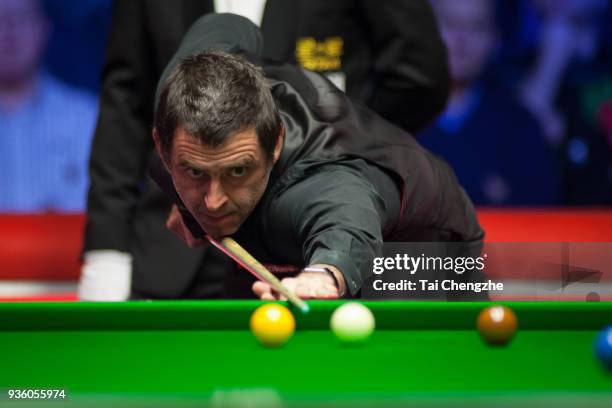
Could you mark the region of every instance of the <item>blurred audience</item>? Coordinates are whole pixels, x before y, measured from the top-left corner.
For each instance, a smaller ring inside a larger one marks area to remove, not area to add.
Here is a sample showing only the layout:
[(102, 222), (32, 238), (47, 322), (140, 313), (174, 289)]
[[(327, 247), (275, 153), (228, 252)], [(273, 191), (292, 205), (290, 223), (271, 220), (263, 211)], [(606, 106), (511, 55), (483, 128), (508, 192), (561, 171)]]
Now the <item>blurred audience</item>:
[(560, 171), (551, 148), (547, 143), (534, 117), (515, 100), (511, 87), (505, 87), (492, 79), (495, 75), (490, 75), (490, 67), (499, 46), (499, 32), (494, 0), (433, 0), (432, 2), (448, 52), (452, 84), (451, 93), (446, 109), (437, 122), (430, 128), (421, 133), (420, 140), (429, 149), (445, 158), (454, 169), (460, 181), (474, 202), (481, 205), (555, 204), (560, 203)]
[(522, 9), (523, 21), (531, 21), (528, 25), (530, 36), (523, 36), (527, 41), (526, 48), (533, 46), (528, 69), (520, 88), (522, 102), (537, 118), (549, 142), (559, 148), (564, 166), (564, 202), (572, 204), (612, 204), (612, 179), (610, 114), (612, 103), (612, 52), (610, 32), (605, 29), (610, 20), (610, 5), (608, 0), (528, 0)]
[(85, 204), (87, 181), (87, 158), (97, 113), (97, 103), (93, 95), (64, 84), (46, 72), (41, 63), (50, 31), (50, 23), (45, 14), (42, 4), (34, 0), (0, 0), (0, 211), (10, 212), (65, 211), (83, 211)]
[[(491, 0), (432, 0), (448, 47), (453, 81), (453, 91), (445, 112), (436, 124), (422, 133), (423, 144), (446, 158), (455, 169), (466, 189), (477, 204), (612, 204), (612, 8), (609, 0), (519, 0), (511, 2)], [(0, 0), (0, 211), (81, 211), (84, 207), (86, 183), (86, 162), (97, 109), (95, 97), (80, 87), (96, 92), (113, 0)], [(293, 57), (307, 67), (304, 58), (312, 41), (292, 44), (301, 50)], [(504, 8), (495, 21), (495, 6)], [(283, 37), (271, 32), (274, 39)]]

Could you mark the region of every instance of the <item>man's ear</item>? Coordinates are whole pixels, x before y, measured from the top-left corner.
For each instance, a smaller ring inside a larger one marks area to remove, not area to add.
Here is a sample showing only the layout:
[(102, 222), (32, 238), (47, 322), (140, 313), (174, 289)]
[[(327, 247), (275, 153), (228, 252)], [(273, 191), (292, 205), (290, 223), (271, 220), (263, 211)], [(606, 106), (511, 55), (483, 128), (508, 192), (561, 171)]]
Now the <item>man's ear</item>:
[(167, 158), (163, 151), (161, 141), (158, 133), (156, 129), (157, 128), (153, 128), (152, 133), (153, 141), (154, 139), (155, 148), (164, 166), (169, 173), (170, 171), (169, 165), (167, 162)]
[(276, 163), (280, 157), (284, 143), (285, 133), (285, 129), (283, 125), (281, 125), (281, 127), (274, 150), (273, 155), (274, 163)]

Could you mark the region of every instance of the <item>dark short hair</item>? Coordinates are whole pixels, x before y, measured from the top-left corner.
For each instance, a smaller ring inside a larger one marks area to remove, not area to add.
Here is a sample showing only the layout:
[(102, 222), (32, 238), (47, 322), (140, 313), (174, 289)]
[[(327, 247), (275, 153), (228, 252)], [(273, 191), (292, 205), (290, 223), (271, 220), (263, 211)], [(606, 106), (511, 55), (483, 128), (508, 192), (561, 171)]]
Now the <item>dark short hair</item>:
[(175, 132), (179, 126), (184, 128), (187, 133), (196, 137), (205, 145), (216, 147), (238, 132), (254, 127), (260, 144), (268, 158), (271, 158), (281, 130), (280, 116), (269, 86), (260, 68), (249, 62), (243, 57), (218, 51), (212, 51), (184, 58), (170, 74), (163, 89), (154, 117), (154, 126), (159, 136), (164, 154), (170, 153)]

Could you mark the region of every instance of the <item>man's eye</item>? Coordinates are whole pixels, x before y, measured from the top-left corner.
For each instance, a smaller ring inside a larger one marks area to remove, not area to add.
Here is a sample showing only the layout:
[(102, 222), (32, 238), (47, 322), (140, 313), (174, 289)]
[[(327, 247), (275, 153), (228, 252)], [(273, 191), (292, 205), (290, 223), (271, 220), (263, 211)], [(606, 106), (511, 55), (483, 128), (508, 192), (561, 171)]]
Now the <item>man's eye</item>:
[(237, 167), (231, 168), (229, 173), (231, 177), (239, 178), (244, 176), (247, 172), (247, 167), (245, 166), (241, 166)]
[(204, 172), (201, 170), (193, 168), (189, 168), (188, 167), (187, 172), (191, 178), (200, 178), (203, 176)]

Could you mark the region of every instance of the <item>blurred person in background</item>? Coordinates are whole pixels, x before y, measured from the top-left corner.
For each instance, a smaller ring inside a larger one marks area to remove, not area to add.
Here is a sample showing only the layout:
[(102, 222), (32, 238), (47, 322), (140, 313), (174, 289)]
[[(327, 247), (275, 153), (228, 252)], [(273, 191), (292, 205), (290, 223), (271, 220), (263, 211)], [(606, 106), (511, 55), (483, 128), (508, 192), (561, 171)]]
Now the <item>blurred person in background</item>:
[(564, 165), (564, 202), (571, 204), (612, 204), (612, 167), (611, 158), (612, 142), (610, 138), (612, 131), (612, 31), (609, 26), (611, 9), (609, 0), (527, 0), (522, 9), (525, 20), (530, 22), (525, 28), (529, 35), (523, 35), (524, 48), (532, 47), (531, 62), (520, 88), (521, 100), (538, 120), (548, 141), (559, 149)]
[(60, 82), (44, 70), (41, 63), (51, 26), (45, 15), (42, 4), (34, 0), (0, 0), (0, 212), (79, 211), (84, 210), (87, 184), (86, 163), (97, 112), (97, 103), (93, 95)]
[[(427, 124), (444, 108), (449, 86), (445, 49), (439, 34), (428, 0), (342, 1), (310, 0), (226, 1), (196, 0), (171, 1), (118, 0), (115, 4), (103, 80), (100, 117), (93, 143), (90, 167), (91, 186), (89, 192), (83, 266), (79, 289), (79, 298), (87, 300), (122, 300), (130, 297), (179, 298), (201, 298), (221, 296), (226, 271), (233, 263), (212, 246), (203, 250), (189, 249), (164, 227), (171, 203), (146, 174), (153, 148), (151, 130), (155, 88), (159, 77), (178, 46), (183, 35), (198, 17), (214, 11), (241, 14), (261, 27), (264, 40), (263, 56), (280, 61), (295, 62), (305, 68), (322, 73), (349, 95), (368, 105), (384, 117), (414, 133)], [(186, 293), (195, 279), (205, 291)], [(209, 267), (203, 271), (204, 258)]]
[(455, 171), (460, 181), (475, 204), (484, 205), (513, 205), (558, 204), (560, 198), (559, 171), (552, 149), (548, 146), (536, 121), (513, 97), (512, 89), (502, 86), (491, 79), (490, 68), (498, 46), (499, 35), (496, 18), (496, 3), (492, 0), (433, 0), (432, 4), (448, 51), (452, 83), (450, 99), (445, 111), (433, 126), (421, 133), (420, 140), (422, 144), (448, 161)]

